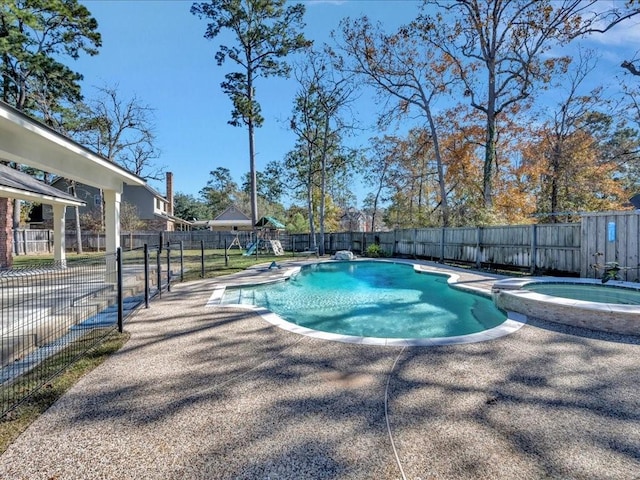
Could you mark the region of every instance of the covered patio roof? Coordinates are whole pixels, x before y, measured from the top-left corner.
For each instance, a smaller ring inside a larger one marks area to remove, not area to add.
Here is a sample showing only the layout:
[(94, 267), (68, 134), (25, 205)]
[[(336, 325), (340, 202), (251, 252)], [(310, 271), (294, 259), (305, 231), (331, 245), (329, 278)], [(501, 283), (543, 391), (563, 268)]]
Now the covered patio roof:
[(50, 205), (81, 206), (86, 203), (64, 192), (37, 180), (29, 175), (4, 165), (0, 165), (0, 197), (15, 198), (28, 201), (44, 203)]
[[(8, 161), (34, 168), (98, 188), (103, 191), (106, 241), (107, 252), (115, 252), (120, 245), (120, 205), (123, 184), (145, 186), (144, 180), (114, 163), (5, 103), (0, 101), (0, 160)], [(65, 217), (65, 207), (70, 204), (64, 202), (65, 192), (53, 195), (48, 191), (54, 212), (54, 259), (64, 263), (65, 253), (64, 239)], [(3, 194), (10, 198), (24, 199), (35, 192), (14, 185), (4, 185)], [(0, 226), (4, 231), (7, 227), (4, 223)], [(17, 182), (24, 187), (24, 181)], [(37, 194), (42, 199), (43, 192)]]
[(10, 106), (0, 100), (0, 158), (35, 168), (99, 188), (122, 191), (122, 182), (131, 185), (145, 185), (145, 181), (116, 164), (90, 150)]

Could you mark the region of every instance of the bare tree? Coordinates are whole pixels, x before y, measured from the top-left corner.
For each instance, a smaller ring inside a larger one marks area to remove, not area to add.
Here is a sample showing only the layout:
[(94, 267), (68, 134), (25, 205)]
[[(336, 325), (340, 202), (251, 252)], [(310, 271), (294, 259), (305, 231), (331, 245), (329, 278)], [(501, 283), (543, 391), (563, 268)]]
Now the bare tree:
[(544, 158), (548, 161), (546, 185), (548, 192), (548, 197), (539, 199), (544, 202), (548, 200), (553, 222), (559, 221), (555, 215), (558, 211), (561, 194), (562, 179), (569, 179), (573, 182), (577, 181), (576, 176), (565, 174), (569, 167), (579, 162), (575, 161), (575, 152), (569, 151), (572, 147), (573, 138), (578, 131), (587, 130), (589, 125), (588, 116), (594, 112), (596, 108), (603, 105), (603, 101), (600, 87), (580, 95), (580, 90), (586, 79), (596, 66), (596, 59), (592, 51), (579, 51), (577, 64), (568, 72), (568, 82), (566, 86), (566, 94), (559, 102), (556, 108), (552, 110), (552, 117), (547, 124), (545, 144), (549, 146), (548, 151), (544, 151)]
[(352, 21), (347, 18), (341, 22), (342, 39), (340, 45), (341, 50), (348, 58), (338, 60), (338, 66), (341, 70), (353, 73), (375, 88), (386, 106), (380, 117), (380, 122), (385, 123), (390, 118), (405, 118), (416, 110), (426, 119), (437, 167), (442, 222), (445, 227), (449, 224), (449, 211), (445, 178), (445, 170), (438, 139), (438, 130), (433, 113), (433, 105), (439, 96), (449, 93), (452, 80), (452, 64), (450, 59), (420, 40), (419, 30), (414, 26), (402, 26), (396, 34), (388, 35), (381, 30), (380, 25), (373, 26), (366, 17)]
[(97, 87), (98, 94), (95, 98), (87, 103), (88, 109), (84, 123), (83, 130), (78, 132), (77, 137), (80, 142), (90, 147), (109, 160), (120, 165), (129, 171), (147, 180), (162, 180), (164, 175), (164, 167), (158, 167), (153, 163), (159, 156), (160, 152), (156, 145), (156, 141), (153, 108), (143, 103), (135, 96), (128, 100), (123, 100), (116, 86)]
[(392, 165), (395, 160), (391, 139), (387, 136), (373, 140), (372, 154), (367, 161), (368, 168), (364, 169), (363, 176), (365, 181), (375, 189), (370, 193), (365, 201), (371, 207), (371, 231), (375, 231), (376, 219), (380, 203), (384, 200), (384, 192), (389, 189), (389, 178)]
[(415, 23), (424, 33), (423, 39), (434, 48), (440, 49), (455, 63), (457, 75), (464, 87), (464, 93), (473, 108), (483, 113), (486, 121), (485, 153), (483, 177), (483, 193), (485, 208), (490, 209), (493, 203), (493, 180), (497, 162), (496, 148), (499, 118), (515, 106), (529, 98), (534, 93), (534, 86), (547, 84), (554, 74), (563, 70), (568, 60), (544, 55), (555, 45), (565, 43), (589, 33), (604, 33), (615, 25), (640, 13), (640, 9), (627, 2), (619, 2), (609, 9), (598, 9), (595, 0), (425, 0), (423, 13)]
[[(309, 51), (308, 61), (296, 71), (296, 77), (300, 85), (300, 90), (296, 98), (293, 113), (290, 122), (290, 127), (298, 136), (298, 147), (297, 160), (301, 160), (304, 167), (300, 172), (307, 189), (307, 201), (309, 209), (310, 229), (314, 233), (312, 204), (314, 186), (318, 188), (319, 202), (320, 255), (324, 255), (325, 213), (329, 178), (346, 169), (352, 155), (342, 147), (342, 135), (354, 127), (346, 123), (341, 115), (349, 104), (353, 95), (354, 88), (347, 77), (343, 77), (333, 70), (327, 57), (321, 53)], [(316, 175), (320, 178), (314, 185)]]

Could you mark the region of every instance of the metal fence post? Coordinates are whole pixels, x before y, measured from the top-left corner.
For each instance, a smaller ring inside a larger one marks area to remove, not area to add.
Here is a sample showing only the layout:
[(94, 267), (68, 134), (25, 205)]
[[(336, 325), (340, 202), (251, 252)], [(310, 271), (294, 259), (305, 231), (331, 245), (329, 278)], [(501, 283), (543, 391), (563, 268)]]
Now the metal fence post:
[(167, 243), (167, 249), (166, 247), (167, 255), (167, 291), (170, 292), (171, 274), (171, 247), (170, 243)]
[(181, 239), (180, 244), (180, 281), (182, 282), (184, 278), (184, 243)]
[(144, 294), (145, 308), (149, 308), (149, 253), (148, 244), (144, 242)]
[(201, 277), (204, 278), (205, 274), (205, 267), (204, 248), (204, 240), (202, 240), (200, 241), (201, 251)]
[(159, 296), (161, 297), (162, 288), (161, 265), (161, 245), (158, 245), (156, 252), (157, 278), (157, 288)]
[(224, 251), (225, 263), (225, 267), (229, 266), (228, 265), (228, 258), (227, 241), (225, 237), (224, 242)]
[(122, 257), (122, 251), (121, 247), (117, 247), (116, 252), (117, 283), (117, 321), (119, 334), (123, 332), (123, 283), (122, 264), (123, 266)]

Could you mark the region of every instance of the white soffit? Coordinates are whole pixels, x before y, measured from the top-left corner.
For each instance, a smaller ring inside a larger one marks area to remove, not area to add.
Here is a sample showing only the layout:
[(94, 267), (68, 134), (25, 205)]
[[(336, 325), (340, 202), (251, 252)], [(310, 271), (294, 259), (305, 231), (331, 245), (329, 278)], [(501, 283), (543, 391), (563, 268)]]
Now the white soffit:
[(0, 101), (0, 158), (35, 168), (99, 188), (121, 191), (123, 182), (130, 185), (145, 185), (144, 180), (60, 134)]

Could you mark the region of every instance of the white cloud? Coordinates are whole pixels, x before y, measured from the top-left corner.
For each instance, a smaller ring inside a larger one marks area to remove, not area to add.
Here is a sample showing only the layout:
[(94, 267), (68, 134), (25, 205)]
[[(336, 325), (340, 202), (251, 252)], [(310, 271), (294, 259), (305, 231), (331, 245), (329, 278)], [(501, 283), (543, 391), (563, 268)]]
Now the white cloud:
[(302, 2), (310, 6), (322, 4), (339, 5), (345, 4), (348, 0), (305, 0)]
[(640, 49), (640, 22), (634, 18), (616, 26), (604, 33), (595, 33), (588, 36), (588, 40), (598, 44), (614, 47), (622, 47), (636, 50)]

